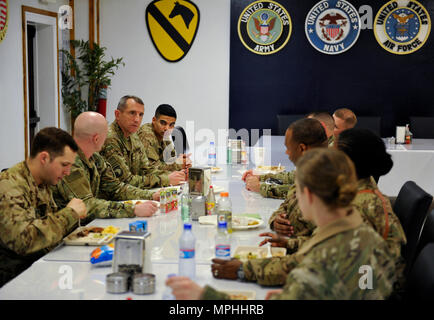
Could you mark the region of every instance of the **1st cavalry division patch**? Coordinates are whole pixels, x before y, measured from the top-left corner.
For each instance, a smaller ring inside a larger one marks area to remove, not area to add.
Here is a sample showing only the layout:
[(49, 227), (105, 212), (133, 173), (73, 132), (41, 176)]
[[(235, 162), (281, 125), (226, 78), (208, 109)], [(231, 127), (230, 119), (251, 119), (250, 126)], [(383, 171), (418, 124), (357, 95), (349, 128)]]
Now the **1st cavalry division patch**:
[(5, 38), (8, 24), (8, 4), (7, 0), (0, 0), (0, 43)]
[(374, 33), (377, 41), (384, 49), (392, 53), (401, 55), (413, 53), (421, 48), (427, 40), (430, 33), (431, 23), (429, 14), (425, 8), (417, 1), (399, 0), (397, 1), (390, 1), (381, 7), (374, 20)]
[(199, 11), (195, 4), (188, 0), (155, 0), (147, 6), (145, 15), (148, 31), (155, 47), (161, 56), (166, 60), (170, 62), (175, 62), (181, 60), (191, 48), (197, 32), (199, 24)]
[(350, 49), (356, 42), (359, 36), (361, 27), (361, 21), (357, 10), (349, 2), (342, 0), (338, 1), (334, 0), (325, 0), (319, 2), (311, 9), (306, 18), (305, 27), (305, 32), (308, 39), (312, 46), (319, 51), (326, 54), (334, 55), (342, 53)]
[(240, 15), (238, 23), (238, 33), (241, 41), (247, 49), (254, 53), (262, 55), (267, 55), (275, 53), (282, 49), (287, 43), (290, 37), (292, 29), (292, 25), (290, 16), (284, 7), (275, 1), (255, 1), (245, 8)]

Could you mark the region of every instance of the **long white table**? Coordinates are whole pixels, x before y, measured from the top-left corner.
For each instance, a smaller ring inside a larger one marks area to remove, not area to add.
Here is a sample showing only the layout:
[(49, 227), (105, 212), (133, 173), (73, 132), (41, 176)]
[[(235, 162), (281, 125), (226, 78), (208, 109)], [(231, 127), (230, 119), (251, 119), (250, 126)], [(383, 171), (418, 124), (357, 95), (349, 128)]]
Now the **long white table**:
[[(149, 229), (152, 235), (152, 246), (151, 253), (152, 271), (156, 276), (156, 289), (154, 294), (146, 295), (136, 295), (131, 292), (124, 294), (112, 294), (106, 293), (105, 283), (106, 275), (112, 272), (111, 267), (95, 267), (89, 262), (90, 254), (96, 247), (61, 245), (37, 261), (28, 269), (0, 289), (0, 300), (15, 299), (122, 299), (130, 298), (155, 300), (160, 299), (165, 288), (164, 283), (168, 274), (178, 272), (178, 241), (182, 231), (182, 223), (179, 210), (166, 214), (161, 214), (147, 219)], [(224, 188), (229, 193), (233, 208), (233, 214), (253, 213), (260, 214), (264, 223), (259, 228), (233, 231), (231, 239), (231, 248), (235, 249), (239, 245), (257, 246), (262, 238), (258, 236), (261, 232), (269, 231), (267, 224), (268, 219), (272, 213), (280, 204), (282, 200), (268, 199), (262, 198), (259, 194), (247, 191), (241, 179), (241, 173), (247, 168), (242, 166), (220, 165), (224, 170), (213, 175), (213, 184)], [(196, 237), (196, 281), (201, 285), (209, 284), (218, 289), (237, 291), (242, 290), (255, 291), (257, 300), (264, 299), (266, 293), (270, 288), (262, 287), (254, 283), (214, 279), (211, 273), (211, 260), (214, 256), (214, 239), (217, 231), (214, 225), (202, 225), (197, 222), (193, 222), (193, 232)], [(143, 219), (133, 218), (131, 219), (96, 219), (90, 223), (95, 226), (103, 226), (113, 225), (119, 227), (123, 230), (127, 230), (130, 222)], [(66, 270), (72, 271), (72, 288), (66, 288), (62, 285)]]
[[(398, 195), (400, 189), (406, 181), (413, 181), (428, 193), (434, 196), (434, 139), (414, 139), (412, 144), (394, 144), (392, 145), (386, 144), (387, 152), (391, 154), (394, 162), (393, 168), (387, 175), (380, 177), (378, 185), (381, 191), (388, 196), (395, 197)], [(262, 136), (253, 147), (264, 146), (266, 150), (270, 150), (268, 159), (266, 161), (268, 165), (277, 165), (279, 162), (286, 166), (287, 170), (294, 169), (294, 164), (290, 161), (285, 153), (284, 136)]]

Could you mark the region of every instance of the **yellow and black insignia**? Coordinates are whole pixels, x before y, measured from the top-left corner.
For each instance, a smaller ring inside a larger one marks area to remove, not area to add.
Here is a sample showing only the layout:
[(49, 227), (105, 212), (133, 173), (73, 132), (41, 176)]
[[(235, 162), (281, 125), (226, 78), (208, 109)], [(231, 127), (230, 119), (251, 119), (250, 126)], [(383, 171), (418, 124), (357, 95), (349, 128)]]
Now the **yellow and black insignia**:
[(287, 43), (291, 35), (292, 25), (290, 16), (284, 7), (275, 1), (255, 1), (247, 6), (242, 12), (239, 18), (238, 25), (238, 33), (241, 41), (247, 49), (254, 53), (262, 55), (267, 55), (275, 53), (282, 49)]
[(412, 53), (420, 49), (426, 42), (430, 33), (431, 25), (430, 15), (426, 9), (418, 2), (414, 0), (401, 0), (397, 1), (390, 1), (386, 3), (381, 7), (376, 16), (374, 22), (374, 32), (377, 42), (386, 50), (391, 53), (402, 55)]
[(153, 43), (160, 55), (166, 60), (170, 62), (176, 62), (182, 59), (187, 53), (191, 47), (195, 38), (199, 24), (199, 11), (196, 5), (192, 2), (188, 0), (155, 0), (146, 7), (146, 18), (147, 28)]
[(8, 9), (8, 1), (6, 0), (0, 0), (0, 42), (5, 38), (8, 24), (8, 18), (9, 14)]

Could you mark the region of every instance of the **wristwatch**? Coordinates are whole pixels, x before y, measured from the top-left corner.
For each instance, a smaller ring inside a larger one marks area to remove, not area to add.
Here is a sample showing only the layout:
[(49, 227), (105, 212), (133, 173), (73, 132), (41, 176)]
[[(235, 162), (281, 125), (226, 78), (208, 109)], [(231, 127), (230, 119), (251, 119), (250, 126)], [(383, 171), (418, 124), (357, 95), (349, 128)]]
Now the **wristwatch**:
[(245, 280), (245, 275), (243, 267), (243, 265), (242, 263), (237, 271), (237, 274), (238, 280), (243, 281)]

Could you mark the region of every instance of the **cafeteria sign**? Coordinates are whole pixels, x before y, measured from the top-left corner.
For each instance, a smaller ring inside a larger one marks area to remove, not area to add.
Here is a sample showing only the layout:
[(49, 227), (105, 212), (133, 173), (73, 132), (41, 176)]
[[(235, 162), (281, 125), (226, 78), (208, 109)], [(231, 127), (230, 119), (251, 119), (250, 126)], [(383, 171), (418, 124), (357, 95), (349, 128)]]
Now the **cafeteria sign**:
[(430, 33), (431, 25), (430, 16), (426, 9), (417, 1), (400, 0), (398, 1), (390, 1), (382, 6), (375, 17), (374, 24), (374, 30), (375, 38), (382, 48), (393, 54), (403, 55), (412, 53), (420, 49), (426, 42)]
[(0, 43), (5, 38), (7, 29), (8, 21), (8, 4), (7, 0), (0, 0)]
[(291, 35), (292, 25), (290, 16), (284, 7), (275, 1), (255, 1), (246, 7), (242, 12), (239, 18), (238, 25), (238, 34), (241, 41), (246, 48), (255, 54), (264, 55), (274, 54), (283, 48), (287, 43)]
[(155, 0), (147, 6), (145, 15), (146, 19), (147, 28), (153, 43), (160, 55), (167, 61), (172, 62), (176, 62), (180, 60), (187, 54), (191, 47), (195, 38), (199, 24), (199, 11), (196, 5), (192, 2), (188, 0)]

